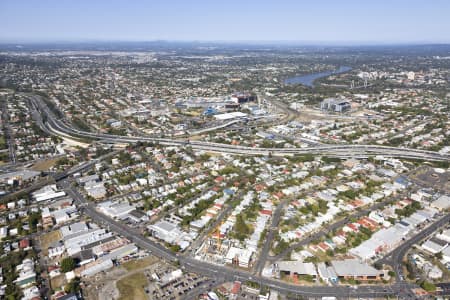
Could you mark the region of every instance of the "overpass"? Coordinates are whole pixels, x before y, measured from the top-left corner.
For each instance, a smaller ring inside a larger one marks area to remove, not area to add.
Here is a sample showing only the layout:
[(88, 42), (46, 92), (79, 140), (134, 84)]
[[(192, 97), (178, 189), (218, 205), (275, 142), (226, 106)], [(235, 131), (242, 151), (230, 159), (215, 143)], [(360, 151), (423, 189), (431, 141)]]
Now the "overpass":
[(200, 141), (190, 141), (171, 138), (164, 138), (140, 136), (123, 136), (108, 134), (83, 131), (74, 128), (63, 120), (59, 119), (52, 113), (44, 102), (39, 97), (33, 96), (30, 99), (34, 106), (41, 116), (45, 116), (45, 121), (37, 121), (38, 124), (45, 127), (44, 130), (56, 135), (69, 138), (74, 138), (91, 139), (104, 141), (112, 143), (128, 143), (149, 142), (156, 143), (167, 146), (189, 146), (197, 150), (220, 153), (240, 155), (261, 155), (288, 156), (309, 154), (320, 155), (343, 158), (352, 157), (364, 157), (378, 155), (382, 155), (386, 157), (390, 157), (436, 161), (450, 161), (450, 154), (444, 154), (432, 151), (423, 150), (398, 147), (393, 147), (377, 145), (354, 145), (350, 144), (342, 145), (321, 145), (304, 148), (259, 148)]

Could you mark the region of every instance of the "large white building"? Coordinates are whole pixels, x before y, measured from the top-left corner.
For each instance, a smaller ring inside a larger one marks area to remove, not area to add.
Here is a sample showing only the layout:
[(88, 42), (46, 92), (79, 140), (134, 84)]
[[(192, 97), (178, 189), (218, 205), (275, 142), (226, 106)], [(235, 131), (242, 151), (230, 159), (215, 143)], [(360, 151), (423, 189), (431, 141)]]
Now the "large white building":
[(341, 100), (333, 98), (326, 98), (328, 99), (324, 99), (321, 103), (321, 110), (330, 111), (341, 113), (348, 111), (351, 109), (351, 105), (349, 101), (345, 100)]
[(49, 185), (44, 187), (33, 193), (32, 192), (32, 196), (35, 200), (37, 202), (45, 201), (54, 199), (65, 196), (67, 194), (63, 191), (58, 191), (56, 184), (52, 184), (54, 185)]
[(237, 265), (244, 268), (249, 268), (253, 254), (253, 251), (252, 251), (248, 249), (243, 249), (235, 247), (230, 247), (225, 258), (225, 262), (228, 264), (232, 264)]

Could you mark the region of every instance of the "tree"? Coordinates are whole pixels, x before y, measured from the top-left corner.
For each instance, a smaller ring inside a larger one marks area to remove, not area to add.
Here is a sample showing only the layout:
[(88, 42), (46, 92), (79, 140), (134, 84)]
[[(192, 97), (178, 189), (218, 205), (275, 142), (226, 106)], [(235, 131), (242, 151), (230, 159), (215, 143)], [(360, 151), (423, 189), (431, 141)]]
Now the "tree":
[(434, 292), (436, 290), (436, 286), (432, 283), (427, 281), (423, 281), (425, 282), (422, 282), (421, 287), (425, 290), (429, 292)]
[(283, 252), (287, 249), (289, 248), (289, 242), (288, 244), (285, 240), (281, 239), (277, 244), (273, 250), (273, 252), (277, 255)]
[(28, 220), (30, 227), (31, 231), (34, 232), (37, 230), (37, 226), (41, 218), (41, 214), (36, 212), (33, 213), (32, 213), (28, 216)]
[(234, 226), (234, 229), (236, 237), (238, 240), (243, 241), (250, 232), (250, 228), (248, 226), (245, 222), (243, 216), (240, 214), (239, 213), (236, 217), (236, 222)]
[(72, 271), (75, 268), (76, 264), (75, 260), (71, 257), (66, 257), (68, 258), (64, 258), (61, 262), (61, 272), (65, 273), (68, 272)]
[(172, 250), (174, 252), (179, 252), (181, 249), (182, 248), (178, 245), (172, 245), (170, 246), (170, 250)]
[(374, 266), (377, 270), (381, 270), (383, 266), (382, 267), (382, 263), (378, 262), (376, 262), (375, 261)]

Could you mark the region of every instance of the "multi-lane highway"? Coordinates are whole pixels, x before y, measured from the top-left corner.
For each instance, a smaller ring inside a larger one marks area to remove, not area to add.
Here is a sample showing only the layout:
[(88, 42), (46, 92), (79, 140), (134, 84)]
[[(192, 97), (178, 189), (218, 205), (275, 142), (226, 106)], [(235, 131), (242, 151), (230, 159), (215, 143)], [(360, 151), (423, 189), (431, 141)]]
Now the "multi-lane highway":
[[(95, 221), (104, 225), (134, 242), (140, 247), (151, 251), (154, 255), (171, 262), (177, 262), (185, 269), (208, 277), (218, 281), (228, 280), (254, 281), (284, 293), (292, 293), (309, 297), (334, 296), (339, 298), (358, 297), (381, 297), (389, 295), (404, 295), (408, 300), (411, 295), (409, 290), (415, 286), (400, 280), (391, 285), (363, 286), (356, 288), (341, 286), (300, 286), (269, 278), (243, 270), (213, 264), (185, 256), (178, 255), (161, 245), (145, 237), (139, 232), (96, 211), (94, 205), (86, 201), (82, 195), (71, 186), (66, 174), (55, 178), (59, 183), (75, 200), (85, 213)], [(237, 146), (195, 141), (188, 143), (192, 148), (206, 151), (244, 155), (291, 155), (308, 153), (340, 157), (378, 155), (418, 159), (449, 161), (450, 156), (430, 151), (368, 145), (326, 145), (301, 149), (295, 148), (288, 149), (278, 148), (268, 149)], [(35, 109), (35, 118), (42, 118), (37, 123), (53, 134), (69, 138), (86, 138), (118, 143), (152, 142), (165, 145), (186, 146), (186, 141), (171, 139), (130, 136), (120, 136), (87, 132), (81, 131), (73, 128), (65, 122), (55, 117), (45, 104), (39, 97), (31, 96), (30, 100)], [(398, 250), (400, 254), (391, 256), (392, 263), (396, 266), (401, 266), (402, 253), (409, 248), (416, 239), (411, 242), (405, 243)], [(257, 270), (259, 272), (264, 264), (260, 261)], [(90, 163), (80, 166), (80, 170), (91, 165)], [(439, 221), (433, 228), (445, 221)]]
[(38, 122), (40, 125), (45, 127), (44, 130), (49, 131), (56, 135), (69, 138), (79, 138), (100, 140), (112, 143), (126, 143), (149, 142), (172, 146), (184, 146), (188, 145), (194, 149), (212, 152), (233, 154), (240, 155), (292, 155), (313, 154), (337, 157), (358, 157), (372, 155), (382, 155), (388, 157), (393, 157), (439, 161), (450, 161), (450, 155), (431, 151), (394, 147), (371, 145), (324, 145), (305, 148), (257, 148), (208, 142), (200, 141), (189, 141), (166, 138), (159, 138), (140, 136), (123, 136), (82, 131), (74, 128), (69, 125), (62, 120), (56, 118), (43, 101), (38, 96), (33, 96), (29, 99), (40, 114), (45, 116), (46, 122)]

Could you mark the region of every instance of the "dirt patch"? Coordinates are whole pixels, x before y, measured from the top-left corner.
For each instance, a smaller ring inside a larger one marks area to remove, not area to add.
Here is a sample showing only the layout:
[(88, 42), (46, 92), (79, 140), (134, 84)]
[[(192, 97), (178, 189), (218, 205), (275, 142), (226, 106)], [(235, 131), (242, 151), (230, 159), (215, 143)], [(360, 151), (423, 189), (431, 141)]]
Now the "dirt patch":
[(123, 263), (122, 266), (124, 268), (128, 271), (131, 271), (139, 269), (145, 268), (157, 262), (159, 260), (155, 257), (153, 256), (149, 256), (142, 259), (137, 260), (133, 260)]
[(117, 287), (119, 291), (121, 300), (131, 299), (138, 300), (146, 300), (147, 298), (146, 294), (144, 290), (148, 283), (147, 279), (143, 272), (133, 274), (129, 276), (125, 277), (117, 282)]
[(31, 169), (37, 171), (47, 171), (56, 164), (59, 159), (60, 158), (52, 158), (54, 159), (49, 159), (41, 161), (38, 162), (33, 165)]
[(62, 274), (55, 277), (50, 280), (50, 284), (52, 288), (52, 289), (56, 289), (60, 287), (61, 287), (66, 284), (66, 279), (64, 274)]
[(43, 251), (44, 256), (48, 255), (48, 247), (57, 242), (60, 240), (61, 240), (61, 235), (59, 230), (55, 230), (55, 231), (50, 232), (42, 235), (40, 238), (40, 242), (41, 248)]

